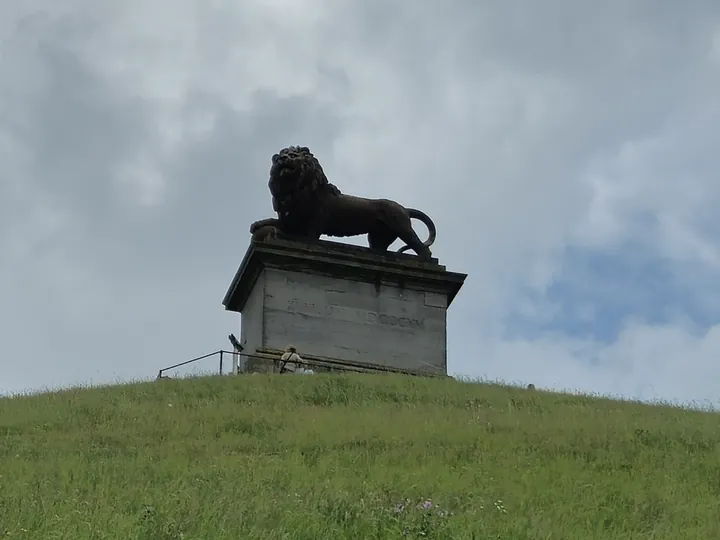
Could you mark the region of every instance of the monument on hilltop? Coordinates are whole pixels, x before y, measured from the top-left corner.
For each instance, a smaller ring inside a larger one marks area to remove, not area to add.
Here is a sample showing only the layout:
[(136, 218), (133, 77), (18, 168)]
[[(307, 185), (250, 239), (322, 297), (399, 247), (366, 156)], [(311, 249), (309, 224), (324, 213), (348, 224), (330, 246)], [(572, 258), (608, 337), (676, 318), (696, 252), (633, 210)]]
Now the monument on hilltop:
[[(276, 217), (255, 222), (250, 227), (251, 243), (223, 301), (226, 310), (241, 313), (241, 345), (245, 353), (271, 358), (280, 356), (290, 342), (306, 358), (375, 370), (386, 370), (429, 375), (447, 375), (446, 316), (448, 307), (464, 283), (467, 274), (449, 272), (433, 258), (430, 247), (436, 239), (436, 226), (425, 213), (386, 199), (368, 199), (344, 194), (327, 179), (319, 162), (307, 147), (288, 147), (273, 156), (268, 184)], [(321, 240), (322, 235), (343, 237), (367, 234), (369, 248)], [(421, 220), (429, 229), (429, 238), (423, 242), (412, 228), (411, 219)], [(272, 361), (262, 365), (249, 360), (239, 371), (272, 370)], [(398, 237), (406, 244), (396, 253), (387, 250)], [(412, 249), (416, 255), (403, 253)]]

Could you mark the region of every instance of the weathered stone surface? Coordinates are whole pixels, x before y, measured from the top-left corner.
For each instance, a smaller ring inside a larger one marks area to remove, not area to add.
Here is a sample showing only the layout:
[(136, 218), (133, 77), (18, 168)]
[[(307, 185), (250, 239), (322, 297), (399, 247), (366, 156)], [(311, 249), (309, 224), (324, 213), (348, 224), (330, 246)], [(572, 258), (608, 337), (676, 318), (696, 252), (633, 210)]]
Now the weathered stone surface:
[(223, 302), (225, 309), (242, 313), (241, 343), (247, 353), (261, 348), (280, 349), (291, 343), (302, 353), (360, 363), (378, 364), (400, 369), (446, 375), (446, 310), (465, 280), (466, 274), (448, 272), (435, 259), (423, 262), (414, 256), (387, 252), (380, 254), (366, 248), (331, 242), (308, 242), (274, 239), (251, 244)]

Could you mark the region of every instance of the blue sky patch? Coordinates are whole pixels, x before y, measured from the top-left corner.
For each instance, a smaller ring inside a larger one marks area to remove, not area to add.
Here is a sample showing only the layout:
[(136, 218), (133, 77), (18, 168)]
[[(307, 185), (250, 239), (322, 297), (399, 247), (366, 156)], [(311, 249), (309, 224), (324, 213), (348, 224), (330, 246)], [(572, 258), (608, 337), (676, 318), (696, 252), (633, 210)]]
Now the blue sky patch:
[(697, 285), (678, 279), (678, 263), (658, 257), (639, 245), (628, 244), (616, 250), (603, 252), (577, 248), (568, 248), (562, 269), (544, 295), (529, 292), (529, 299), (535, 303), (543, 302), (552, 309), (550, 317), (541, 320), (516, 313), (507, 322), (507, 337), (520, 335), (530, 338), (545, 334), (562, 334), (569, 337), (588, 338), (608, 343), (614, 341), (627, 319), (639, 320), (649, 324), (664, 324), (674, 321), (680, 314), (694, 323), (699, 333), (720, 320), (720, 312), (713, 308), (713, 302), (702, 302), (703, 288), (708, 280), (699, 275)]

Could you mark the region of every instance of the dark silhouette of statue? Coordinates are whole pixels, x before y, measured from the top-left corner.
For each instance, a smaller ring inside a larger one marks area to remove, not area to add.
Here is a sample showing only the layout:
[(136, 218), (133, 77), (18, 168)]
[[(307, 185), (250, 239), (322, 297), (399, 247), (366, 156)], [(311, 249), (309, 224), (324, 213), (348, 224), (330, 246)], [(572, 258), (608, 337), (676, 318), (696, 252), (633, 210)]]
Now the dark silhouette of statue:
[[(272, 196), (272, 204), (278, 218), (263, 219), (252, 224), (250, 230), (254, 239), (260, 240), (280, 234), (317, 240), (322, 235), (344, 237), (366, 234), (370, 248), (379, 251), (387, 251), (390, 245), (399, 237), (406, 245), (397, 250), (401, 253), (411, 248), (423, 261), (432, 258), (430, 247), (436, 239), (436, 229), (432, 220), (423, 211), (405, 207), (394, 201), (386, 199), (370, 199), (343, 194), (337, 187), (329, 182), (319, 162), (307, 147), (290, 146), (273, 155), (268, 186)], [(412, 218), (422, 221), (429, 230), (429, 238), (423, 243), (411, 226)]]

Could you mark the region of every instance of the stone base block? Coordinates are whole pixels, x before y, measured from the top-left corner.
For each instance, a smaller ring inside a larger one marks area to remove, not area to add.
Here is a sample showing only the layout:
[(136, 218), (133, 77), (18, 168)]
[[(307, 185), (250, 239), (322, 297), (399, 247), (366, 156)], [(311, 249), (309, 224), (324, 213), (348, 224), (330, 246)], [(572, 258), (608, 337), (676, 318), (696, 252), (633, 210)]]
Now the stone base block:
[(299, 353), (336, 360), (385, 366), (397, 369), (438, 375), (447, 374), (446, 333), (446, 310), (464, 283), (467, 274), (449, 272), (434, 259), (424, 263), (411, 254), (377, 253), (367, 248), (327, 241), (311, 242), (283, 239), (271, 239), (251, 244), (223, 302), (225, 309), (241, 313), (241, 343), (245, 351), (252, 353), (260, 349), (282, 349), (289, 344), (295, 345)]

